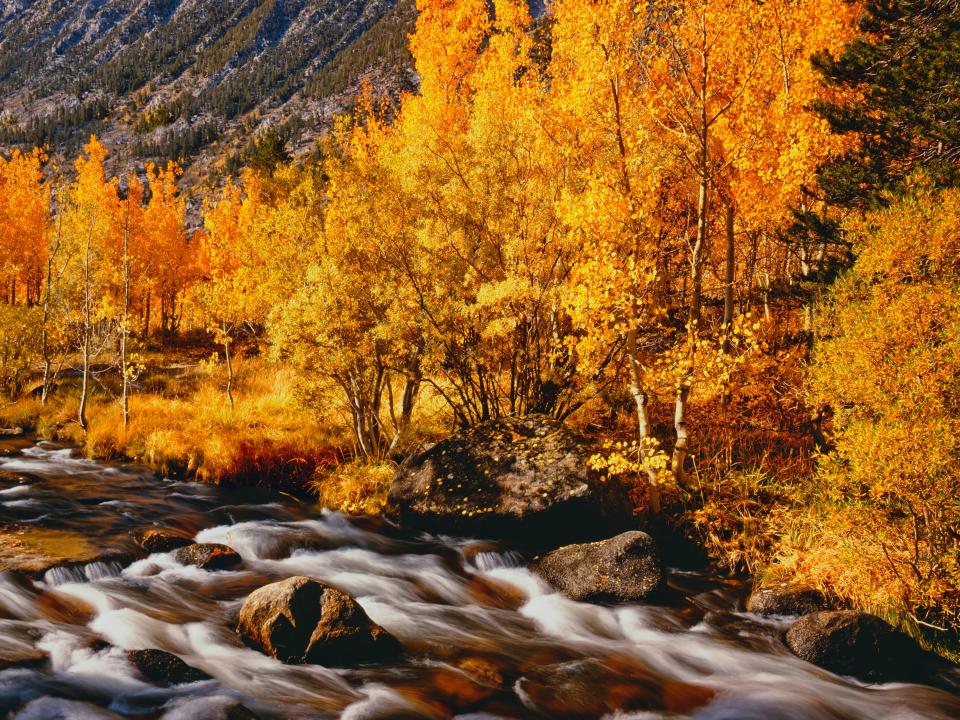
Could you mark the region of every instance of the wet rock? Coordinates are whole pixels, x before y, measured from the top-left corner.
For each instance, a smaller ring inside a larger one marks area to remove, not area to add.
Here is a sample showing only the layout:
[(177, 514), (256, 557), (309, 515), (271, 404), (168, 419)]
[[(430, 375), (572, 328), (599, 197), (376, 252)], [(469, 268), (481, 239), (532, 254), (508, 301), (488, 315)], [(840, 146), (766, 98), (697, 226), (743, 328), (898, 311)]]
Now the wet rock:
[(558, 717), (591, 720), (624, 712), (657, 711), (671, 713), (686, 714), (707, 704), (714, 696), (713, 690), (653, 675), (649, 669), (637, 662), (612, 660), (603, 661), (591, 659), (568, 662), (546, 666), (529, 671), (517, 682), (516, 689), (525, 706), (547, 717)]
[(472, 602), (482, 606), (513, 610), (519, 609), (528, 600), (523, 592), (518, 588), (508, 583), (492, 578), (477, 575), (468, 580), (467, 591)]
[(225, 711), (224, 720), (258, 720), (257, 716), (254, 713), (244, 706), (239, 704), (228, 706)]
[[(64, 581), (70, 576), (89, 579), (103, 568), (122, 567), (143, 556), (142, 550), (131, 551), (126, 548), (104, 547), (95, 543), (88, 537), (78, 532), (31, 526), (26, 529), (0, 529), (0, 571), (15, 571), (33, 578), (43, 577), (52, 572), (56, 575), (63, 575)], [(46, 578), (56, 580), (60, 578)]]
[(48, 589), (43, 589), (36, 600), (36, 608), (45, 618), (58, 622), (62, 622), (79, 625), (85, 625), (92, 621), (96, 615), (95, 609), (88, 603), (78, 598)]
[(652, 538), (644, 532), (630, 531), (604, 541), (566, 546), (551, 552), (534, 563), (532, 569), (555, 588), (574, 600), (584, 601), (637, 602), (647, 598), (663, 585), (664, 574), (658, 559)]
[(422, 679), (436, 697), (445, 707), (453, 709), (456, 713), (463, 713), (477, 710), (487, 701), (496, 695), (500, 690), (499, 686), (493, 686), (480, 682), (466, 673), (441, 668), (431, 671), (428, 677)]
[(501, 687), (505, 684), (501, 669), (497, 664), (490, 660), (482, 657), (470, 656), (460, 660), (456, 665), (459, 669), (480, 683), (493, 687)]
[(166, 553), (192, 544), (192, 539), (184, 534), (164, 528), (150, 528), (138, 534), (136, 538), (137, 544), (149, 553)]
[(153, 683), (165, 687), (203, 681), (211, 679), (209, 675), (188, 665), (178, 657), (170, 653), (154, 649), (127, 651), (127, 659), (146, 678)]
[(177, 561), (184, 565), (191, 564), (205, 570), (225, 570), (233, 568), (242, 563), (242, 558), (236, 551), (226, 545), (218, 544), (191, 544), (177, 550), (175, 557)]
[(41, 666), (46, 663), (48, 656), (43, 652), (39, 650), (31, 648), (21, 648), (5, 647), (0, 649), (0, 671), (15, 668), (36, 668)]
[(748, 612), (766, 616), (773, 615), (791, 616), (807, 614), (831, 609), (831, 604), (824, 595), (817, 589), (790, 583), (781, 584), (755, 589), (748, 599), (746, 606)]
[(905, 681), (921, 681), (942, 664), (941, 660), (922, 650), (911, 638), (895, 629), (878, 617), (857, 611), (822, 611), (806, 615), (791, 625), (786, 634), (786, 642), (791, 651), (802, 659), (837, 674), (851, 676), (872, 682)]
[(363, 609), (346, 593), (306, 577), (299, 576), (265, 586), (253, 592), (246, 600), (241, 608), (238, 632), (247, 643), (284, 662), (291, 663), (308, 663), (339, 667), (387, 661), (399, 655), (402, 649), (398, 641), (368, 617)]
[(542, 549), (573, 542), (593, 540), (636, 525), (626, 490), (617, 482), (604, 480), (586, 464), (593, 451), (588, 441), (550, 418), (535, 416), (501, 418), (454, 435), (412, 459), (393, 481), (385, 511), (388, 517), (408, 528), (477, 537), (492, 537)]
[[(0, 484), (13, 486), (26, 484), (30, 482), (30, 478), (22, 474), (6, 470), (0, 469)], [(0, 453), (0, 457), (2, 457), (3, 453)]]

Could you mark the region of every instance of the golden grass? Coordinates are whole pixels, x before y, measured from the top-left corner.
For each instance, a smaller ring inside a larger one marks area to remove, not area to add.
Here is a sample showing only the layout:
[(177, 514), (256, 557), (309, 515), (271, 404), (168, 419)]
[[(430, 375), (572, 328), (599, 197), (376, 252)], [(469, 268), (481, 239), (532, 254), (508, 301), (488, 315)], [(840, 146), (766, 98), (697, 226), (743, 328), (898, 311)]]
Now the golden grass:
[(311, 485), (321, 503), (326, 507), (350, 513), (379, 514), (384, 507), (391, 484), (397, 469), (393, 463), (386, 462), (374, 465), (353, 462), (341, 465), (331, 472), (318, 471)]
[(222, 367), (196, 368), (182, 377), (144, 382), (155, 391), (130, 396), (130, 423), (124, 431), (122, 410), (119, 400), (99, 394), (92, 397), (88, 406), (89, 430), (84, 434), (77, 420), (79, 403), (75, 392), (65, 391), (43, 406), (36, 400), (24, 400), (0, 410), (0, 424), (13, 423), (35, 430), (42, 437), (72, 442), (83, 448), (89, 456), (108, 459), (123, 458), (146, 463), (169, 475), (194, 477), (207, 482), (267, 485), (280, 490), (302, 494), (308, 489), (318, 467), (329, 462), (330, 448), (343, 446), (346, 439), (335, 423), (323, 423), (302, 407), (295, 396), (295, 378), (292, 370), (257, 359), (240, 359), (235, 362), (234, 407), (230, 406), (224, 390), (225, 378)]

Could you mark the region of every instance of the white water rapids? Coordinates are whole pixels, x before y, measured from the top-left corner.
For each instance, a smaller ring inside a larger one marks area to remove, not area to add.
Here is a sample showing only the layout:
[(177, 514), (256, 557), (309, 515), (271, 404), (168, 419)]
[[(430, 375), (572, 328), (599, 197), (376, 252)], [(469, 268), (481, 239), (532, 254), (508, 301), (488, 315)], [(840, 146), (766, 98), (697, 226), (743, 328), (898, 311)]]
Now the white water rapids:
[[(522, 557), (506, 548), (464, 539), (407, 536), (379, 521), (352, 518), (267, 497), (157, 479), (144, 470), (80, 460), (67, 450), (41, 443), (0, 458), (0, 470), (23, 475), (17, 483), (0, 474), (0, 526), (27, 535), (35, 528), (82, 534), (107, 550), (123, 550), (131, 531), (154, 524), (188, 530), (201, 542), (225, 543), (240, 552), (244, 564), (234, 571), (207, 571), (179, 564), (169, 552), (129, 562), (115, 558), (71, 567), (54, 567), (33, 580), (15, 572), (0, 573), (0, 657), (42, 653), (41, 661), (0, 670), (0, 715), (21, 720), (116, 720), (120, 718), (162, 718), (166, 720), (225, 720), (238, 702), (261, 718), (342, 718), (346, 720), (398, 718), (569, 718), (739, 720), (899, 720), (960, 718), (960, 698), (938, 689), (916, 685), (867, 686), (823, 671), (790, 655), (780, 638), (788, 619), (766, 620), (736, 611), (740, 588), (734, 584), (690, 574), (673, 574), (679, 600), (674, 606), (602, 606), (573, 602), (554, 592), (524, 567)], [(295, 575), (307, 575), (350, 592), (374, 620), (403, 641), (406, 659), (391, 665), (349, 669), (285, 665), (241, 644), (234, 630), (243, 599), (258, 586)], [(125, 651), (146, 648), (169, 651), (214, 679), (161, 689), (144, 680), (127, 660)]]

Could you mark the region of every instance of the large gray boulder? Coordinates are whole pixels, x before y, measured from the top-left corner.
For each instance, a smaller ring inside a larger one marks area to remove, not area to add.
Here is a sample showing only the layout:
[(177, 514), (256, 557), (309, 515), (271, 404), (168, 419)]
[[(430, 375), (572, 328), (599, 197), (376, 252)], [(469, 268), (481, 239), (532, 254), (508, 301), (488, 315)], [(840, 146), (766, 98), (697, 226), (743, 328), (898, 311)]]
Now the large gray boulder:
[(558, 590), (574, 600), (628, 603), (642, 601), (662, 586), (664, 575), (652, 538), (644, 532), (630, 531), (607, 540), (591, 543), (570, 545), (554, 550), (535, 562), (532, 569)]
[(385, 509), (388, 518), (413, 529), (469, 536), (505, 539), (535, 549), (545, 549), (569, 543), (596, 539), (637, 526), (627, 492), (617, 480), (606, 480), (588, 467), (587, 459), (596, 451), (587, 440), (547, 416), (506, 417), (453, 435), (411, 460), (395, 477)]
[(336, 667), (387, 661), (401, 654), (402, 648), (397, 640), (369, 618), (361, 607), (348, 594), (307, 577), (298, 576), (262, 587), (248, 596), (241, 609), (238, 632), (246, 643), (286, 663), (308, 663)]

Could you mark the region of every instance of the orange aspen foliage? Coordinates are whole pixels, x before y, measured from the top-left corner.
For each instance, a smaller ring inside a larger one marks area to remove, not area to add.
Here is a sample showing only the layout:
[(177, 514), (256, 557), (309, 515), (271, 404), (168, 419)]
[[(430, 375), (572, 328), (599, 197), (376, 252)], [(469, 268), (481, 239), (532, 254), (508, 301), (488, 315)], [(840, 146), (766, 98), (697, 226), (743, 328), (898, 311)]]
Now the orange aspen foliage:
[(43, 182), (43, 166), (47, 158), (43, 151), (38, 149), (29, 153), (13, 150), (8, 160), (0, 155), (0, 296), (12, 305), (21, 302), (29, 305), (38, 304), (42, 292), (43, 270), (46, 255), (45, 236), (51, 225), (50, 193), (48, 185)]

